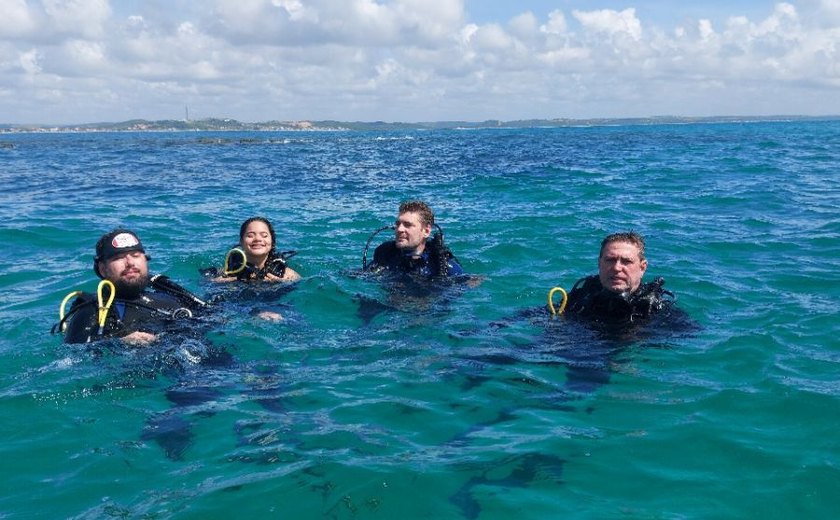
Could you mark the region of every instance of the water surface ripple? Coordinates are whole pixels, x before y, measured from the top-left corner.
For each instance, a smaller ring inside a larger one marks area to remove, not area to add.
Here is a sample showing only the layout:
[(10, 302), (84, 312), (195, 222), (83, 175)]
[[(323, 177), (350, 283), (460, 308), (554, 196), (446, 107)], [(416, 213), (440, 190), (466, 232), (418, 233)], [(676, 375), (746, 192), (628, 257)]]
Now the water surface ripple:
[[(1, 294), (0, 420), (2, 435), (2, 518), (213, 518), (217, 517), (360, 518), (830, 518), (840, 512), (838, 299), (840, 292), (840, 122), (830, 121), (466, 131), (235, 133), (8, 134), (0, 136)], [(65, 293), (96, 287), (90, 267), (93, 243), (105, 231), (121, 224), (138, 230), (152, 258), (151, 266), (203, 295), (217, 290), (201, 279), (197, 269), (221, 262), (243, 219), (260, 213), (275, 222), (281, 248), (298, 250), (291, 263), (305, 278), (292, 292), (235, 291), (222, 305), (223, 319), (195, 338), (172, 334), (151, 349), (127, 349), (109, 341), (92, 348), (65, 345), (49, 332)], [(543, 304), (548, 289), (595, 271), (599, 241), (606, 233), (633, 228), (648, 237), (649, 276), (662, 275), (701, 329), (691, 335), (665, 332), (617, 341), (560, 321), (547, 326), (520, 318), (518, 312)], [(444, 287), (420, 297), (392, 294), (379, 282), (356, 274), (369, 233), (392, 221), (397, 203), (408, 198), (424, 198), (435, 208), (449, 244), (468, 271), (484, 279), (477, 287)], [(251, 310), (266, 306), (280, 310), (287, 319), (275, 324), (254, 318)]]

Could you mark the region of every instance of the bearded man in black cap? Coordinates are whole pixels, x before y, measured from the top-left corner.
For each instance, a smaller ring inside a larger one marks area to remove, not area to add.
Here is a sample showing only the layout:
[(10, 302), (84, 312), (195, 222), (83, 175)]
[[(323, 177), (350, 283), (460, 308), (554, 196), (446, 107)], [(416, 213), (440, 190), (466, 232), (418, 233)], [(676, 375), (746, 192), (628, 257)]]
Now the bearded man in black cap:
[(83, 343), (106, 338), (117, 337), (130, 344), (144, 345), (153, 341), (176, 320), (192, 317), (194, 312), (207, 304), (162, 275), (149, 276), (148, 265), (149, 258), (137, 235), (126, 229), (115, 229), (101, 237), (97, 243), (93, 266), (94, 273), (102, 279), (96, 295), (84, 293), (77, 297), (67, 315), (61, 322), (66, 322), (65, 343)]

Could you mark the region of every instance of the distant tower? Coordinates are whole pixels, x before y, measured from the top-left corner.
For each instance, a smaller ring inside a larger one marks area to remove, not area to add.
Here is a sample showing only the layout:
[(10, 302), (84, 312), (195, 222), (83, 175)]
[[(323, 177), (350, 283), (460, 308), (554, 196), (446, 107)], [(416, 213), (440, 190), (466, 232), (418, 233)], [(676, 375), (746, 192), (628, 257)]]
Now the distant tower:
[(188, 122), (190, 121), (189, 116), (189, 112), (188, 105), (185, 105), (185, 121)]

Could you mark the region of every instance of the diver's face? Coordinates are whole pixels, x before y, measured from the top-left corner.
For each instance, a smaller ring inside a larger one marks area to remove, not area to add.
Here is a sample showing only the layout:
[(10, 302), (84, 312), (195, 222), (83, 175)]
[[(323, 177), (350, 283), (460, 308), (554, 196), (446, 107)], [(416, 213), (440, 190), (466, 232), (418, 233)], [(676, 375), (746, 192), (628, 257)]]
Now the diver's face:
[(268, 225), (260, 221), (253, 221), (246, 227), (245, 231), (240, 240), (240, 244), (245, 252), (249, 262), (256, 263), (255, 260), (266, 258), (273, 246), (271, 235)]
[(638, 247), (628, 242), (611, 242), (605, 246), (599, 258), (599, 278), (601, 283), (606, 289), (618, 293), (635, 291), (640, 285), (647, 266), (647, 261), (640, 258)]
[(109, 280), (115, 284), (118, 293), (123, 294), (129, 293), (138, 294), (145, 288), (149, 281), (147, 258), (144, 252), (138, 251), (134, 251), (125, 253), (118, 254), (104, 261), (100, 261), (99, 266), (99, 271), (103, 278)]
[(431, 232), (431, 225), (421, 223), (420, 213), (414, 212), (406, 212), (399, 215), (395, 223), (395, 240), (397, 248), (406, 253), (412, 253), (417, 254), (422, 253), (425, 246), (425, 242)]

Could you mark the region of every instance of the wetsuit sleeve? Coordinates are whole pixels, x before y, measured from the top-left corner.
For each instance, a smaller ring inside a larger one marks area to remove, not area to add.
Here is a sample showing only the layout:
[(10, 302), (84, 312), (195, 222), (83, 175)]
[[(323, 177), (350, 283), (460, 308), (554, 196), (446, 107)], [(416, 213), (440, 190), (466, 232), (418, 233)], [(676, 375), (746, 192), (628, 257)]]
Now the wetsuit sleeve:
[(69, 344), (76, 343), (85, 343), (96, 331), (97, 307), (93, 301), (81, 298), (77, 298), (70, 310), (73, 314), (67, 322), (67, 326), (64, 332), (64, 342)]
[(454, 276), (461, 275), (465, 274), (464, 270), (457, 260), (452, 255), (447, 261), (447, 271), (448, 276)]

